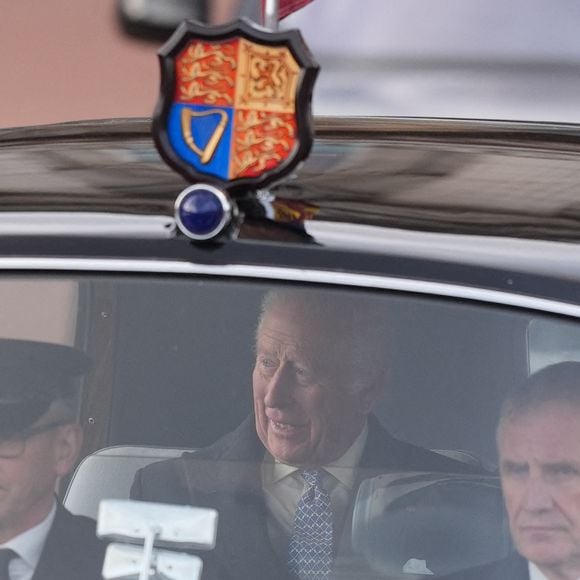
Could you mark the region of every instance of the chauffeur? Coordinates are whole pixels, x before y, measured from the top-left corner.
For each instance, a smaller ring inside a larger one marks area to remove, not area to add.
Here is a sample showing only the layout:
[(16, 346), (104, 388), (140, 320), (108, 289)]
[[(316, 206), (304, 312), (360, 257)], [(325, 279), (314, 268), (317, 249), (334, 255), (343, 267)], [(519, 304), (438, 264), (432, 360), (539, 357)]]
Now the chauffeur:
[(78, 455), (82, 439), (81, 426), (76, 422), (74, 406), (75, 379), (88, 369), (88, 359), (80, 352), (65, 346), (36, 342), (0, 339), (0, 580), (87, 580), (101, 578), (104, 545), (96, 538), (94, 522), (87, 518), (71, 515), (55, 498), (55, 488), (58, 480), (72, 470)]
[(398, 440), (388, 434), (371, 412), (382, 391), (386, 377), (388, 316), (382, 311), (382, 304), (355, 300), (346, 295), (312, 291), (275, 291), (265, 296), (256, 335), (256, 359), (253, 374), (253, 414), (234, 431), (204, 450), (176, 459), (148, 466), (137, 474), (131, 495), (135, 498), (216, 508), (220, 514), (216, 549), (204, 555), (204, 578), (293, 578), (324, 579), (349, 559), (348, 534), (341, 534), (352, 515), (352, 503), (361, 480), (388, 470), (460, 471), (464, 468), (448, 458)]

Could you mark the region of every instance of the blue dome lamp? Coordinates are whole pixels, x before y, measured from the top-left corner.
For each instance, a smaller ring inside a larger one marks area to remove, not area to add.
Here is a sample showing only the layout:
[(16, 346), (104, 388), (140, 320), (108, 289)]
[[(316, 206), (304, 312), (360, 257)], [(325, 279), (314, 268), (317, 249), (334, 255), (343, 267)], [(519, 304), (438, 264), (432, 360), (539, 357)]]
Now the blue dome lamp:
[(236, 209), (229, 197), (225, 192), (211, 185), (205, 184), (197, 184), (184, 189), (175, 201), (175, 216), (176, 222), (181, 232), (190, 238), (197, 241), (211, 240), (216, 238), (227, 229), (236, 213)]

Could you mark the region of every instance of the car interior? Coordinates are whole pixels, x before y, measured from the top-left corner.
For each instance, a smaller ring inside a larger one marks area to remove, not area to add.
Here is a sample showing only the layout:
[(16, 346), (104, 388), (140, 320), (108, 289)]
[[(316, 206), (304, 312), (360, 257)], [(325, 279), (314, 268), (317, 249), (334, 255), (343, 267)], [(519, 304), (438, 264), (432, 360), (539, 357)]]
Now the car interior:
[[(389, 325), (384, 347), (388, 373), (384, 394), (373, 412), (392, 435), (478, 468), (478, 475), (389, 472), (365, 481), (358, 493), (353, 516), (353, 538), (359, 554), (374, 573), (395, 578), (402, 569), (406, 578), (428, 574), (442, 575), (505, 556), (511, 548), (497, 472), (495, 432), (499, 408), (507, 392), (534, 370), (557, 360), (577, 359), (580, 327), (574, 320), (534, 311), (479, 302), (418, 294), (297, 285), (293, 289), (352, 295), (386, 312)], [(6, 305), (6, 328), (34, 331), (40, 292), (48, 287), (54, 293), (52, 311), (60, 304), (62, 327), (44, 340), (66, 340), (87, 352), (93, 361), (93, 369), (85, 381), (78, 411), (85, 433), (85, 447), (78, 468), (60, 489), (65, 505), (71, 512), (97, 518), (100, 499), (129, 499), (132, 480), (138, 468), (207, 446), (233, 429), (252, 411), (252, 374), (256, 328), (262, 299), (273, 283), (200, 278), (137, 276), (93, 276), (61, 277), (52, 275), (44, 278), (12, 277), (0, 283), (0, 288), (20, 288), (13, 305)]]

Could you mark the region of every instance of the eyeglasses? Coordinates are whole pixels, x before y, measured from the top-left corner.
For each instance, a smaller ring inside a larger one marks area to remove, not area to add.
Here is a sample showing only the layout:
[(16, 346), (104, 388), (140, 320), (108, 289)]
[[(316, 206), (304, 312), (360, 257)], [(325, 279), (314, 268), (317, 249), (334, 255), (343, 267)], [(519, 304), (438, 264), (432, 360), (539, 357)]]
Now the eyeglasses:
[(66, 424), (65, 422), (61, 421), (57, 422), (53, 422), (40, 426), (27, 429), (7, 439), (0, 439), (0, 458), (5, 459), (12, 459), (20, 457), (25, 451), (27, 440), (41, 434), (49, 431)]

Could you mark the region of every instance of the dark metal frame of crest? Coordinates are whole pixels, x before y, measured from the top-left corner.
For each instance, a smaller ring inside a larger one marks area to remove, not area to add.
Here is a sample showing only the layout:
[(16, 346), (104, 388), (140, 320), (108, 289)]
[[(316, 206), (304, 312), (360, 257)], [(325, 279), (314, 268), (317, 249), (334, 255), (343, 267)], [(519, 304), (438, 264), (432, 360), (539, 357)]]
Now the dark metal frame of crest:
[[(255, 26), (248, 19), (241, 19), (225, 25), (208, 27), (193, 21), (184, 21), (165, 44), (158, 51), (161, 68), (161, 92), (156, 106), (152, 123), (154, 140), (158, 150), (165, 162), (192, 183), (207, 182), (223, 188), (233, 195), (252, 189), (263, 187), (286, 176), (303, 160), (307, 157), (312, 147), (314, 130), (311, 109), (312, 92), (319, 68), (297, 30), (278, 32), (271, 32)], [(239, 37), (268, 46), (284, 46), (288, 48), (302, 69), (296, 99), (297, 149), (277, 167), (258, 176), (241, 178), (229, 181), (199, 172), (175, 154), (168, 138), (166, 126), (170, 108), (173, 103), (175, 88), (175, 60), (189, 42), (198, 39), (209, 42), (232, 39)]]

